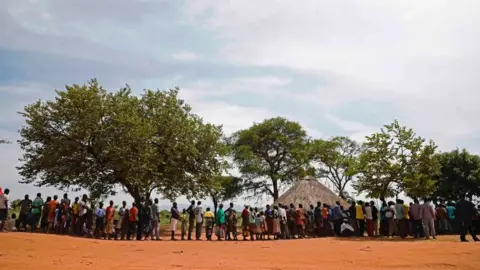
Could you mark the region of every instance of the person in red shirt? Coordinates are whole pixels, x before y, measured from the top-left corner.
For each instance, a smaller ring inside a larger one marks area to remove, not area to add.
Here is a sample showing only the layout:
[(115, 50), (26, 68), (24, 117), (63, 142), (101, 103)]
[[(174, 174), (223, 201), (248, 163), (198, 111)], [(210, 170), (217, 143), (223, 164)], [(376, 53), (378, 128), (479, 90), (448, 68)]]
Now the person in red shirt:
[(115, 216), (114, 202), (110, 200), (109, 205), (106, 209), (106, 213), (105, 230), (104, 238), (107, 238), (108, 235), (108, 240), (110, 240), (114, 233), (114, 214)]
[(300, 204), (299, 205), (296, 211), (296, 222), (298, 234), (299, 239), (300, 238), (304, 238), (305, 234), (304, 233), (304, 218), (305, 218), (303, 206), (304, 205)]
[(133, 202), (132, 205), (132, 207), (129, 212), (129, 219), (130, 229), (129, 233), (127, 237), (128, 240), (132, 240), (131, 239), (132, 234), (134, 238), (136, 237), (137, 233), (138, 212), (138, 209), (135, 202)]

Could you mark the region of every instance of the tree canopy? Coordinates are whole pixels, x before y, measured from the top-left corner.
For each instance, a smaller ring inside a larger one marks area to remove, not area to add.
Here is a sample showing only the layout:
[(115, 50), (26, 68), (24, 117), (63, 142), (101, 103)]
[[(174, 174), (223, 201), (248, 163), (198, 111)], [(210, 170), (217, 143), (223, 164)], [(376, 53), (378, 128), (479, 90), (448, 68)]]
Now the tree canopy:
[(255, 195), (262, 194), (267, 194), (277, 200), (279, 196), (279, 190), (282, 184), (289, 184), (301, 174), (310, 161), (309, 146), (309, 138), (306, 132), (299, 123), (293, 122), (280, 117), (265, 120), (261, 123), (257, 123), (247, 129), (241, 130), (232, 135), (230, 139), (230, 144), (232, 148), (233, 158), (241, 173), (244, 180), (249, 182), (249, 188)]
[(238, 177), (230, 176), (222, 176), (214, 176), (213, 180), (213, 184), (210, 193), (210, 197), (213, 203), (214, 207), (214, 213), (216, 213), (217, 209), (219, 203), (234, 199), (235, 198), (240, 195), (244, 192), (245, 185), (243, 179)]
[(314, 156), (314, 160), (320, 169), (317, 169), (317, 177), (328, 179), (333, 185), (338, 195), (343, 199), (347, 199), (349, 195), (346, 191), (347, 184), (350, 183), (357, 172), (358, 157), (361, 151), (361, 147), (358, 143), (347, 137), (339, 136), (326, 140), (319, 139), (314, 142), (312, 147)]
[(179, 88), (163, 91), (145, 90), (141, 96), (133, 95), (129, 85), (115, 92), (108, 92), (93, 79), (88, 84), (67, 86), (63, 91), (57, 90), (55, 99), (48, 101), (38, 101), (25, 107), (24, 111), (20, 113), (25, 119), (25, 124), (20, 131), (21, 136), (20, 145), (24, 152), (23, 163), (18, 169), (22, 177), (22, 183), (34, 183), (40, 186), (54, 186), (62, 189), (71, 188), (83, 188), (98, 196), (115, 194), (116, 187), (120, 187), (138, 201), (142, 201), (155, 191), (162, 193), (165, 198), (173, 199), (180, 195), (195, 196), (201, 197), (210, 189), (211, 177), (224, 171), (225, 163), (222, 158), (224, 151), (221, 127), (205, 123), (201, 118), (191, 112), (191, 107), (178, 97)]
[(461, 150), (457, 149), (453, 151), (436, 154), (441, 166), (440, 174), (437, 179), (436, 191), (430, 196), (436, 199), (451, 200), (459, 200), (460, 198), (467, 197), (471, 199), (474, 197), (480, 197), (480, 156), (469, 153), (465, 148)]
[(403, 191), (409, 196), (414, 197), (421, 197), (430, 195), (434, 190), (436, 181), (434, 181), (440, 170), (440, 165), (438, 161), (434, 156), (437, 146), (431, 141), (427, 142), (424, 138), (417, 136), (413, 130), (400, 125), (397, 120), (392, 123), (383, 127), (380, 132), (367, 136), (364, 144), (364, 148), (360, 156), (358, 169), (360, 173), (354, 187), (360, 192), (365, 192), (367, 196), (380, 198), (393, 197)]

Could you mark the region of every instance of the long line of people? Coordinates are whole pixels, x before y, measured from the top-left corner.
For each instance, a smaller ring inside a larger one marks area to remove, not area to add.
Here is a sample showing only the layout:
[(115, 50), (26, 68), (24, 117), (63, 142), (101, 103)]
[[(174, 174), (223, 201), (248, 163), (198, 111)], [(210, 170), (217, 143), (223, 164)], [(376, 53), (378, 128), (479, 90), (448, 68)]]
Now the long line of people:
[[(474, 240), (478, 241), (474, 231), (479, 229), (480, 205), (477, 211), (472, 203), (463, 199), (455, 204), (450, 202), (445, 206), (442, 202), (433, 208), (428, 199), (421, 205), (417, 199), (408, 206), (401, 199), (395, 202), (383, 202), (379, 210), (373, 202), (353, 202), (347, 210), (338, 202), (332, 206), (318, 202), (305, 208), (301, 205), (266, 205), (265, 210), (246, 206), (241, 213), (237, 213), (232, 202), (226, 211), (221, 204), (213, 213), (209, 207), (204, 210), (201, 201), (192, 201), (189, 207), (180, 211), (174, 202), (170, 210), (170, 240), (176, 240), (176, 230), (180, 229), (180, 240), (201, 240), (204, 227), (206, 239), (211, 241), (214, 234), (218, 240), (237, 240), (240, 235), (245, 240), (294, 239), (300, 238), (334, 236), (366, 236), (373, 237), (380, 236), (405, 238), (410, 235), (416, 238), (435, 238), (438, 233), (453, 233), (455, 229), (460, 233), (462, 241), (466, 241), (465, 236), (469, 231)], [(29, 230), (33, 232), (40, 231), (46, 233), (69, 234), (80, 236), (122, 240), (143, 239), (160, 240), (160, 210), (158, 199), (145, 201), (139, 205), (133, 202), (129, 208), (124, 200), (118, 210), (111, 200), (105, 209), (103, 203), (95, 205), (84, 195), (71, 201), (66, 193), (59, 202), (57, 196), (49, 197), (44, 201), (40, 192), (32, 202), (26, 194), (20, 205), (19, 217), (11, 216), (9, 229)], [(0, 196), (0, 231), (3, 231), (8, 211), (8, 188)], [(241, 222), (241, 231), (237, 228)]]

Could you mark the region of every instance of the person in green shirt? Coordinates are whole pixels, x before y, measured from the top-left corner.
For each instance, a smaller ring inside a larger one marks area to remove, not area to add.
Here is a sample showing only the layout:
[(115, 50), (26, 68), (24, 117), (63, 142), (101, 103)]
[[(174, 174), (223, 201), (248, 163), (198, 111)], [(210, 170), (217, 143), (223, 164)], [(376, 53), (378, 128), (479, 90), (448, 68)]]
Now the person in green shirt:
[(30, 225), (32, 233), (36, 231), (39, 220), (40, 220), (42, 207), (44, 203), (44, 201), (41, 196), (41, 193), (37, 193), (37, 195), (35, 199), (33, 200), (32, 205), (32, 209), (31, 211), (32, 215)]
[(217, 240), (219, 240), (220, 241), (224, 236), (225, 238), (225, 225), (226, 219), (225, 212), (223, 209), (223, 204), (220, 204), (216, 216), (216, 222), (215, 222), (217, 226)]

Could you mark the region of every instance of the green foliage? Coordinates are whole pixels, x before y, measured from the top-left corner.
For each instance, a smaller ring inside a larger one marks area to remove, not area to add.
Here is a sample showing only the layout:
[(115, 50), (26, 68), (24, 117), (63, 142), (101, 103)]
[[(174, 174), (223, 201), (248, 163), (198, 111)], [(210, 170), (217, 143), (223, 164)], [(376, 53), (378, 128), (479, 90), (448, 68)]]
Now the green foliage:
[(214, 184), (211, 190), (210, 194), (214, 207), (214, 213), (216, 213), (218, 204), (235, 198), (244, 192), (245, 187), (245, 183), (241, 178), (230, 176), (216, 176), (212, 179), (214, 179)]
[(431, 196), (437, 199), (453, 200), (455, 201), (466, 196), (470, 198), (480, 196), (480, 158), (478, 155), (470, 154), (466, 149), (460, 150), (457, 149), (453, 151), (444, 153), (437, 154), (437, 157), (441, 165), (441, 172), (437, 180), (437, 187), (435, 191)]
[(10, 202), (9, 211), (9, 218), (10, 218), (12, 214), (16, 214), (17, 217), (19, 217), (19, 215), (21, 208), (21, 199), (16, 199)]
[(412, 129), (408, 129), (399, 125), (398, 121), (394, 121), (391, 125), (385, 125), (381, 132), (367, 136), (367, 140), (363, 146), (363, 150), (360, 156), (358, 169), (360, 173), (354, 187), (359, 192), (365, 192), (370, 197), (381, 197), (379, 198), (391, 197), (403, 191), (409, 196), (414, 197), (421, 197), (430, 195), (434, 190), (436, 181), (435, 179), (439, 172), (440, 166), (438, 160), (434, 157), (436, 146), (431, 140), (426, 144), (425, 139), (418, 137)]
[(266, 120), (247, 129), (238, 131), (230, 138), (230, 142), (233, 153), (234, 160), (248, 185), (248, 189), (253, 191), (254, 196), (260, 194), (267, 194), (273, 197), (274, 200), (278, 199), (280, 185), (290, 183), (299, 177), (304, 170), (309, 161), (310, 155), (308, 149), (309, 139), (305, 131), (299, 124), (280, 117)]
[(0, 144), (10, 144), (11, 142), (4, 139), (0, 139)]
[(342, 198), (346, 200), (349, 196), (345, 189), (347, 184), (351, 182), (353, 178), (357, 173), (358, 157), (361, 151), (361, 146), (356, 142), (347, 137), (337, 136), (339, 137), (334, 137), (329, 140), (315, 140), (312, 146), (312, 148), (314, 155), (314, 160), (319, 166), (319, 170), (317, 170), (317, 177), (326, 178), (332, 183), (337, 193)]
[(57, 97), (51, 101), (38, 101), (25, 107), (24, 111), (20, 113), (25, 119), (26, 123), (20, 130), (21, 139), (19, 143), (24, 152), (22, 160), (24, 164), (17, 169), (23, 178), (21, 183), (35, 183), (39, 186), (53, 186), (63, 189), (74, 187), (87, 189), (93, 198), (103, 199), (107, 196), (115, 194), (115, 187), (120, 186), (138, 202), (150, 196), (153, 191), (161, 192), (166, 198), (173, 199), (182, 194), (189, 196), (201, 196), (209, 190), (211, 176), (223, 171), (225, 163), (221, 158), (225, 149), (221, 141), (222, 136), (221, 127), (203, 123), (202, 119), (191, 113), (191, 107), (178, 98), (179, 88), (166, 91), (147, 90), (140, 97), (132, 95), (129, 85), (112, 94), (101, 87), (95, 79), (86, 84), (67, 86), (65, 91), (57, 91)]

